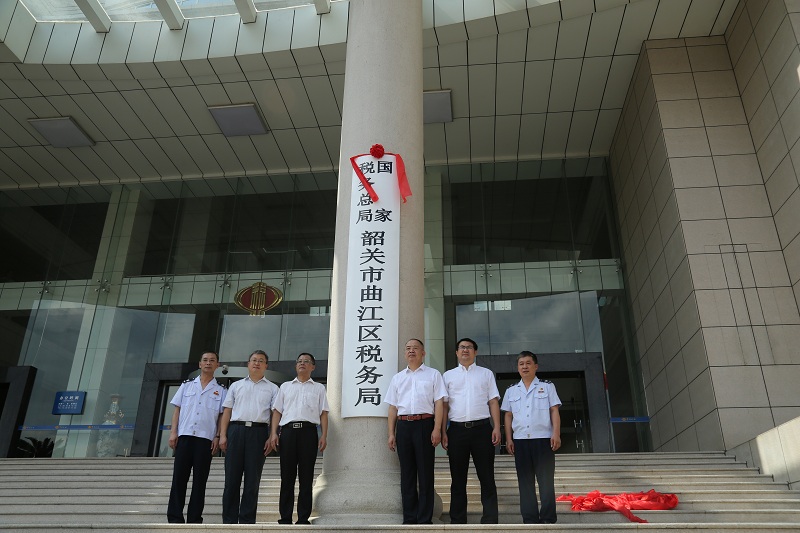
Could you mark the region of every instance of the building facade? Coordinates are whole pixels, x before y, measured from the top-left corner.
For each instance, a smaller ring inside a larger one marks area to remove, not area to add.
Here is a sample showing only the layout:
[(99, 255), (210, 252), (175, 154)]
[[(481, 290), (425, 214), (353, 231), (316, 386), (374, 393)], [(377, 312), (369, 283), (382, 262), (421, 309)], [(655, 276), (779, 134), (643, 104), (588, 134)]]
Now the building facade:
[[(501, 389), (516, 377), (513, 355), (526, 348), (542, 355), (541, 373), (560, 387), (566, 451), (729, 450), (800, 414), (800, 396), (793, 385), (800, 377), (800, 197), (794, 152), (800, 133), (798, 5), (790, 0), (568, 0), (488, 1), (424, 0), (423, 9), (424, 159), (424, 237), (425, 339), (429, 363), (443, 371), (455, 365), (455, 340), (468, 335), (479, 343), (479, 362), (495, 370)], [(206, 349), (218, 350), (232, 377), (253, 349), (264, 349), (278, 373), (303, 350), (327, 360), (333, 269), (347, 37), (353, 32), (349, 2), (295, 2), (169, 1), (161, 10), (147, 2), (107, 2), (84, 12), (72, 1), (43, 3), (14, 0), (0, 3), (0, 321), (3, 422), (22, 442), (53, 441), (55, 455), (73, 457), (167, 453), (160, 439), (169, 395)], [(235, 303), (236, 294), (261, 281), (282, 295), (276, 306), (255, 317)], [(54, 415), (54, 401), (58, 392), (86, 392), (82, 415)], [(264, 129), (231, 132), (217, 111), (255, 111), (255, 124), (235, 115), (233, 124)], [(42, 121), (69, 116), (67, 139), (41, 132)], [(391, 58), (375, 58), (375, 76), (392, 67)]]

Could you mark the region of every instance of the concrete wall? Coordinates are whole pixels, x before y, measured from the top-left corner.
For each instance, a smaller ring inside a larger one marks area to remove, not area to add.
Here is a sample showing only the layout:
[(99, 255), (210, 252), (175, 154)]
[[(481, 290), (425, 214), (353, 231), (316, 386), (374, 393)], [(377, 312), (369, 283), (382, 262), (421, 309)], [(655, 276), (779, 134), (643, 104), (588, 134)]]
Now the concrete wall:
[(800, 448), (798, 444), (800, 440), (800, 418), (796, 418), (762, 434), (755, 438), (728, 451), (740, 461), (746, 461), (748, 465), (758, 467), (762, 473), (772, 475), (777, 482), (787, 482), (791, 489), (800, 490)]
[[(800, 376), (800, 314), (797, 302), (800, 257), (793, 257), (790, 244), (799, 231), (789, 220), (800, 222), (800, 204), (785, 211), (775, 202), (767, 184), (783, 160), (792, 169), (787, 140), (781, 158), (769, 137), (784, 136), (779, 120), (800, 123), (800, 109), (776, 113), (766, 133), (765, 118), (754, 109), (737, 58), (750, 56), (750, 72), (772, 72), (775, 81), (783, 68), (794, 69), (793, 83), (800, 89), (795, 63), (790, 65), (768, 44), (761, 55), (741, 52), (731, 61), (741, 19), (748, 14), (748, 5), (740, 5), (726, 37), (645, 41), (611, 151), (611, 165), (623, 251), (654, 446), (658, 450), (698, 450), (731, 449), (800, 414), (800, 395), (795, 384)], [(790, 35), (791, 21), (783, 1), (757, 2), (764, 14), (783, 11), (783, 23), (770, 22), (775, 39)], [(782, 205), (797, 197), (797, 177), (792, 170), (793, 188)], [(753, 35), (740, 49), (753, 49), (757, 40)], [(790, 55), (798, 54), (793, 29)], [(771, 89), (767, 83), (761, 101)]]

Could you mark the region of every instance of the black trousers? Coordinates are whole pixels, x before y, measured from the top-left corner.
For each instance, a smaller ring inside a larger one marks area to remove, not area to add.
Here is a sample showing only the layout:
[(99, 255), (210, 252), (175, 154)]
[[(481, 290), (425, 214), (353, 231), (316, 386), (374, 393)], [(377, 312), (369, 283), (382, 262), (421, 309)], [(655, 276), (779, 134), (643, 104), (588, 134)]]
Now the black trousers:
[[(549, 437), (539, 439), (514, 439), (515, 454), (514, 452), (520, 495), (520, 509), (523, 520), (525, 524), (540, 523), (557, 523), (554, 482), (555, 462), (555, 455), (551, 448)], [(541, 509), (538, 505), (534, 483), (534, 476), (539, 488), (539, 495), (541, 499)]]
[(204, 508), (206, 487), (212, 459), (211, 447), (212, 443), (209, 439), (185, 435), (179, 437), (174, 454), (173, 477), (167, 511), (168, 523), (184, 523), (183, 510), (185, 503), (188, 482), (193, 469), (193, 485), (187, 513), (187, 523), (203, 523), (202, 513)]
[[(256, 520), (259, 486), (265, 460), (264, 451), (264, 446), (269, 435), (269, 426), (249, 427), (231, 424), (228, 429), (228, 446), (225, 458), (225, 481), (222, 505), (223, 524), (254, 524)], [(244, 485), (240, 500), (240, 488), (244, 476)]]
[(434, 418), (413, 421), (406, 421), (398, 420), (396, 430), (396, 444), (401, 472), (401, 491), (403, 510), (403, 524), (432, 524), (434, 497), (434, 467), (435, 449), (431, 443), (431, 436), (434, 426)]
[(312, 507), (312, 490), (314, 469), (317, 457), (318, 445), (318, 435), (316, 425), (304, 421), (303, 427), (294, 428), (292, 423), (288, 423), (281, 427), (281, 431), (279, 443), (281, 484), (279, 499), (279, 509), (280, 517), (279, 524), (291, 524), (294, 507), (294, 488), (296, 480), (299, 474), (299, 491), (297, 505), (298, 524), (309, 523)]
[(471, 454), (480, 483), (483, 512), (481, 523), (486, 524), (498, 524), (498, 500), (494, 474), (495, 447), (492, 443), (492, 426), (488, 424), (469, 428), (451, 424), (447, 431), (448, 439), (448, 453), (450, 469), (452, 478), (451, 491), (450, 517), (453, 524), (467, 524), (467, 493), (466, 488), (470, 456)]

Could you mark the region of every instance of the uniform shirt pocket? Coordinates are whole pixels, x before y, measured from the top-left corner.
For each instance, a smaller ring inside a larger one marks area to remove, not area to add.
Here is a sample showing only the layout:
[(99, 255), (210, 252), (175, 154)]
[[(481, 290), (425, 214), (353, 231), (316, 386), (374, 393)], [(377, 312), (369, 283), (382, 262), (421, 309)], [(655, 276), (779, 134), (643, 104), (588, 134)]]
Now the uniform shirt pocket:
[(217, 411), (221, 410), (220, 409), (221, 401), (221, 395), (216, 395), (210, 392), (204, 402), (207, 408)]
[(509, 403), (510, 411), (513, 415), (519, 414), (522, 408), (521, 395), (518, 393), (511, 393), (508, 398)]
[(549, 409), (550, 405), (549, 396), (546, 389), (542, 391), (537, 391), (534, 393), (533, 404), (536, 409)]

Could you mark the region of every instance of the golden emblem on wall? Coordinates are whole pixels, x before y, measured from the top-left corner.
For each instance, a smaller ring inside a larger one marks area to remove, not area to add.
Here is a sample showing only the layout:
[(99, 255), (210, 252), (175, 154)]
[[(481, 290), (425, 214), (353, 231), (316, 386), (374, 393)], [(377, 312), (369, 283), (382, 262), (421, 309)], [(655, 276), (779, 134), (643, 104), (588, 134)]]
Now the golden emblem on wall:
[(263, 315), (268, 311), (281, 303), (283, 296), (282, 292), (275, 287), (269, 286), (262, 282), (258, 282), (250, 286), (241, 289), (235, 294), (234, 303), (241, 309), (248, 312), (252, 316)]

